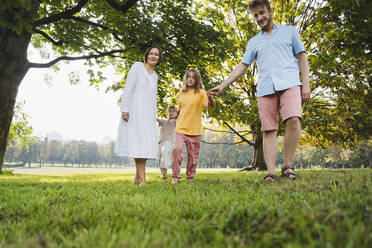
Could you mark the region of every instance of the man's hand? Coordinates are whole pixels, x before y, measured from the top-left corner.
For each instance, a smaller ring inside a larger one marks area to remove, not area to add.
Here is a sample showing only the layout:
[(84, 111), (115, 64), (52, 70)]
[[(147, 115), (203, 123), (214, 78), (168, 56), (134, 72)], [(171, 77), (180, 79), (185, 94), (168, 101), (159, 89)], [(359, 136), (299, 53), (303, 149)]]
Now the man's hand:
[(223, 90), (236, 80), (243, 74), (244, 74), (247, 69), (249, 65), (242, 63), (240, 63), (233, 71), (225, 81), (219, 85), (209, 90), (208, 93), (212, 95), (217, 96), (222, 93)]
[(122, 112), (122, 119), (127, 122), (128, 122), (129, 118), (129, 112)]
[(222, 93), (223, 89), (224, 91), (224, 86), (223, 88), (222, 84), (219, 85), (207, 91), (207, 93), (208, 95), (217, 96)]
[(302, 104), (306, 103), (309, 99), (310, 101), (310, 89), (309, 84), (304, 84), (301, 88), (301, 94)]

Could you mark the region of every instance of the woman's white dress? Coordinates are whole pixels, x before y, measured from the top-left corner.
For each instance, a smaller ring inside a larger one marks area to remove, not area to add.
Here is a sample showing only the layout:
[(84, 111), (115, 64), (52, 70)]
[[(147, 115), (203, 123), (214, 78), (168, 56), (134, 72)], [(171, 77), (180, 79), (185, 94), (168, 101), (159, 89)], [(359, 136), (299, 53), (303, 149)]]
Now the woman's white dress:
[(120, 117), (117, 139), (115, 146), (115, 153), (119, 156), (137, 158), (158, 159), (158, 143), (156, 119), (157, 107), (157, 87), (158, 75), (154, 72), (150, 75), (142, 62), (135, 62), (128, 73), (121, 101), (121, 112), (129, 112), (129, 120), (127, 123)]

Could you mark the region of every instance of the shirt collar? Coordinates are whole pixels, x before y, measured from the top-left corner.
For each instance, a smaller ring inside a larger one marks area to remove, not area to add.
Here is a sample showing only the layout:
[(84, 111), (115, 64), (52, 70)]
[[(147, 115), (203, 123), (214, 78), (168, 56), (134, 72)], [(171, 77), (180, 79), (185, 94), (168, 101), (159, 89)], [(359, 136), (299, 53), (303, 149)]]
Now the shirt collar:
[[(273, 32), (274, 30), (279, 28), (279, 25), (274, 23), (273, 28)], [(267, 34), (265, 31), (261, 30), (260, 32), (261, 34), (265, 34), (266, 33)]]

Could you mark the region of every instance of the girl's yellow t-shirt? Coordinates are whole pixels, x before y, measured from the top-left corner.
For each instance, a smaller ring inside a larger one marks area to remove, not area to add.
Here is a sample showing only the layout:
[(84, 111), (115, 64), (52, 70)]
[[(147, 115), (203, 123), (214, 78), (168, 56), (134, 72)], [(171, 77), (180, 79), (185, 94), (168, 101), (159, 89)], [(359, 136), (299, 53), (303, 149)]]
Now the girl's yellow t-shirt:
[(181, 133), (188, 135), (202, 135), (202, 114), (203, 108), (207, 106), (208, 98), (205, 89), (200, 89), (198, 93), (193, 90), (186, 92), (182, 92), (182, 91), (178, 94), (179, 106), (180, 113), (177, 119), (176, 128), (176, 132)]

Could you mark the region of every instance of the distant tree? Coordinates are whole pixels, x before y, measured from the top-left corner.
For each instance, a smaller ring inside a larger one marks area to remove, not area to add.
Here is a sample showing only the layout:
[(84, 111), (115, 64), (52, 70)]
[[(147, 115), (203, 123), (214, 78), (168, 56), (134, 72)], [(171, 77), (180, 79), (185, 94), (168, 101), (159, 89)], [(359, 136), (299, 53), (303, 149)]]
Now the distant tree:
[(352, 168), (358, 168), (362, 167), (367, 168), (372, 168), (372, 143), (370, 140), (369, 142), (365, 142), (360, 144), (358, 144), (357, 149), (351, 153), (349, 157), (348, 162)]
[(58, 162), (63, 160), (64, 151), (64, 147), (62, 143), (59, 141), (55, 140), (51, 140), (48, 144), (47, 152), (46, 156), (46, 160), (50, 162), (54, 165), (55, 162)]

